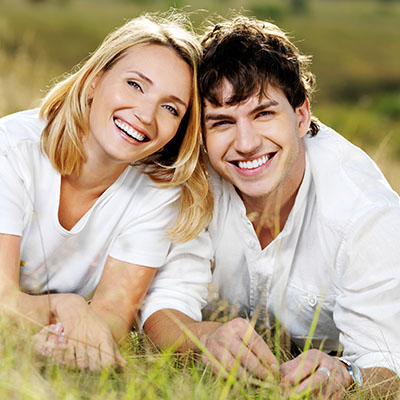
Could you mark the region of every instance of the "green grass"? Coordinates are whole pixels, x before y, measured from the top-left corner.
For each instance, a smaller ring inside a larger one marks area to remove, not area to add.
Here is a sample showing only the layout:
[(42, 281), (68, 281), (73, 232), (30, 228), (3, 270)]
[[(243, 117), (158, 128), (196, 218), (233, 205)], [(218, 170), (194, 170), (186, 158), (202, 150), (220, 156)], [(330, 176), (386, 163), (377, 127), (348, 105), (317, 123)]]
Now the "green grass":
[[(252, 378), (239, 380), (232, 375), (227, 379), (223, 379), (212, 373), (193, 353), (177, 354), (170, 350), (161, 351), (150, 344), (143, 334), (132, 333), (121, 346), (121, 353), (127, 361), (127, 365), (121, 370), (107, 369), (97, 372), (82, 371), (67, 369), (35, 355), (30, 343), (30, 330), (0, 318), (0, 395), (0, 399), (37, 400), (101, 400), (105, 399), (110, 400), (186, 400), (190, 399), (203, 400), (221, 400), (234, 399), (257, 400), (266, 399), (279, 400), (310, 399), (308, 394), (300, 396), (292, 390), (281, 390), (278, 381), (272, 378), (262, 382)], [(375, 397), (366, 391), (358, 390), (347, 394), (345, 399), (374, 400), (383, 397)], [(280, 345), (271, 345), (271, 349), (277, 348), (284, 352)], [(287, 359), (287, 353), (279, 358)], [(318, 317), (315, 317), (314, 328)], [(271, 337), (266, 339), (269, 344)]]

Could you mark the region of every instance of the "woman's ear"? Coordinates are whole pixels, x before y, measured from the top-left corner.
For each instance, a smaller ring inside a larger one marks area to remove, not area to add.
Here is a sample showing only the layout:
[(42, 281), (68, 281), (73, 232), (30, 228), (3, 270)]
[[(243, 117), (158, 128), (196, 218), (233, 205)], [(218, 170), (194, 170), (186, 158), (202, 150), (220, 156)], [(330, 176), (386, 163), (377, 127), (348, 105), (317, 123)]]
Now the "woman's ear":
[(309, 100), (310, 99), (306, 98), (302, 105), (296, 108), (295, 112), (296, 112), (298, 127), (298, 134), (299, 138), (302, 138), (308, 132), (310, 128), (311, 118), (311, 114)]
[(94, 77), (90, 84), (89, 92), (88, 97), (88, 101), (90, 105), (92, 101), (94, 96), (94, 92), (99, 81), (103, 73), (103, 71), (101, 71)]

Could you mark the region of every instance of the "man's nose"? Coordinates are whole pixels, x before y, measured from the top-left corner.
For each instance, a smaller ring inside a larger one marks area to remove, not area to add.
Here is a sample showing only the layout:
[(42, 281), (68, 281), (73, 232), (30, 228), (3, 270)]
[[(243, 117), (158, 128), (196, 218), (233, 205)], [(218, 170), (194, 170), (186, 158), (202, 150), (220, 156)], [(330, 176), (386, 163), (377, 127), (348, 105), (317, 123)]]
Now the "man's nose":
[(235, 149), (239, 154), (244, 155), (254, 154), (258, 149), (261, 144), (262, 139), (258, 132), (254, 128), (251, 123), (247, 122), (238, 122), (236, 127), (235, 142)]

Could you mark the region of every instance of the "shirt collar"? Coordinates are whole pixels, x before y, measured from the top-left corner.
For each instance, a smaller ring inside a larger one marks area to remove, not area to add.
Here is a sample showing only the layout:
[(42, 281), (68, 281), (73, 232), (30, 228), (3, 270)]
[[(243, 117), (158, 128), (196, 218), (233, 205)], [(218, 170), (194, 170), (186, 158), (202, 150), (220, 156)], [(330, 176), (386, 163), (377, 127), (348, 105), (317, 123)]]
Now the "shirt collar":
[[(306, 152), (305, 155), (305, 169), (304, 176), (297, 194), (294, 205), (285, 224), (284, 228), (277, 237), (283, 238), (293, 232), (294, 226), (301, 224), (306, 208), (306, 202), (309, 196), (310, 189), (311, 191), (312, 177), (309, 161)], [(236, 191), (233, 185), (224, 179), (222, 179), (223, 184), (230, 195), (230, 198), (233, 205), (238, 211), (242, 217), (246, 215), (246, 209), (244, 204), (238, 193)]]

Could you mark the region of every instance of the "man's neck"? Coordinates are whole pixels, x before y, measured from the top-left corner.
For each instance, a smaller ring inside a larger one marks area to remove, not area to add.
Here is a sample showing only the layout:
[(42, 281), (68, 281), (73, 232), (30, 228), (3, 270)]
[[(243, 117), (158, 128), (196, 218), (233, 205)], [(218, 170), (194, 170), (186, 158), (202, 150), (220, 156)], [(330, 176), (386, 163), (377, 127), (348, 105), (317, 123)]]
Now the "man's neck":
[(239, 193), (244, 203), (246, 210), (246, 214), (252, 223), (262, 248), (264, 248), (275, 239), (284, 227), (291, 211), (295, 203), (296, 197), (304, 176), (305, 166), (304, 153), (297, 164), (293, 169), (289, 177), (272, 193), (268, 197), (258, 198), (251, 198)]

